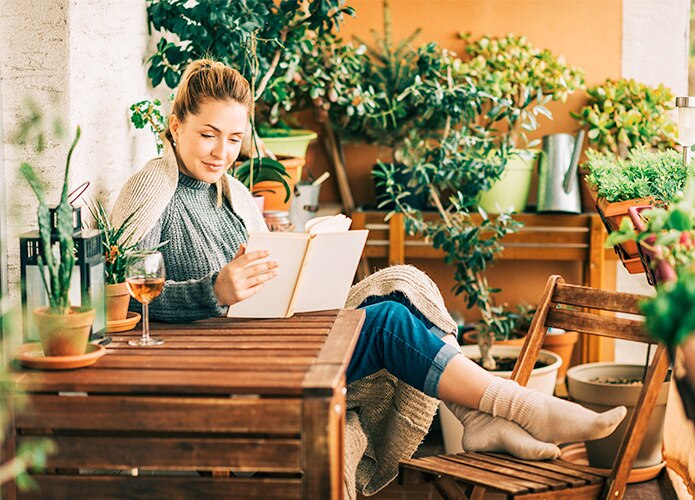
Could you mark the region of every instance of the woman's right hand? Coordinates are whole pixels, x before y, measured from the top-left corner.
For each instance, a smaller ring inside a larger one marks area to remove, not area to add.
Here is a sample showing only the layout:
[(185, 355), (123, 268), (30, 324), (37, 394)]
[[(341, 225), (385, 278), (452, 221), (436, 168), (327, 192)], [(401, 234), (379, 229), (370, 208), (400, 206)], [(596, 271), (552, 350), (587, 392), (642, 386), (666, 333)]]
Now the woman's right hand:
[(263, 287), (264, 283), (277, 275), (276, 269), (279, 265), (274, 261), (266, 261), (261, 263), (253, 264), (251, 263), (268, 257), (269, 252), (265, 250), (254, 251), (249, 253), (245, 252), (243, 244), (235, 258), (221, 269), (214, 284), (214, 292), (219, 304), (226, 305), (232, 305), (246, 299), (259, 291)]

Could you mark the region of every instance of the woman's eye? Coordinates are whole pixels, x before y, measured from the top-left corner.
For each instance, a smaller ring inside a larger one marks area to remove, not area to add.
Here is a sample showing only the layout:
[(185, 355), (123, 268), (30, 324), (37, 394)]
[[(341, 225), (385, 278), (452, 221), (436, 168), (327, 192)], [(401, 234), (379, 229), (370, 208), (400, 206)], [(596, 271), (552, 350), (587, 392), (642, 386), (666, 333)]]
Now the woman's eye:
[(237, 138), (231, 138), (227, 140), (231, 141), (230, 142), (234, 143), (234, 144), (242, 142), (241, 141), (241, 139)]
[(210, 134), (203, 134), (205, 133), (201, 134), (203, 136), (201, 137), (208, 138), (214, 138), (214, 135)]

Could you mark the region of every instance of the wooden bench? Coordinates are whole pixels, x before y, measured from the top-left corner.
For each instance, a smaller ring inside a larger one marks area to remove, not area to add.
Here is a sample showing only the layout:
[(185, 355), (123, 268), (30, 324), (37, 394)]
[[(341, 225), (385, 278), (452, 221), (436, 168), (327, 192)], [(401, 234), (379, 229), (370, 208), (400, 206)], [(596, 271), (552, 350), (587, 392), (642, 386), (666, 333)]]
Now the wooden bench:
[[(666, 349), (660, 345), (657, 349), (648, 370), (643, 388), (610, 473), (604, 476), (591, 472), (587, 468), (558, 460), (549, 462), (526, 461), (495, 454), (466, 453), (406, 460), (401, 463), (400, 481), (422, 479), (431, 480), (442, 497), (448, 499), (482, 499), (487, 489), (504, 494), (508, 498), (535, 499), (620, 499), (624, 495), (628, 476), (637, 455), (661, 385), (665, 379), (669, 365)], [(638, 301), (643, 298), (637, 295), (564, 284), (562, 277), (552, 276), (549, 280), (511, 377), (523, 385), (527, 383), (548, 327), (649, 343), (655, 343), (644, 331), (642, 319), (616, 317), (615, 312), (639, 315)]]
[[(162, 346), (145, 348), (128, 347), (127, 340), (140, 335), (140, 330), (114, 335), (106, 355), (90, 368), (57, 372), (17, 369), (13, 379), (28, 396), (28, 407), (15, 415), (8, 453), (35, 437), (49, 435), (57, 447), (41, 473), (31, 474), (41, 489), (34, 492), (17, 491), (14, 484), (5, 485), (4, 498), (241, 498), (248, 499), (289, 498), (338, 499), (343, 497), (343, 471), (345, 372), (364, 319), (362, 310), (301, 314), (284, 320), (239, 320), (213, 319), (186, 325), (152, 324), (153, 334), (166, 340)], [(124, 470), (116, 476), (107, 470)]]

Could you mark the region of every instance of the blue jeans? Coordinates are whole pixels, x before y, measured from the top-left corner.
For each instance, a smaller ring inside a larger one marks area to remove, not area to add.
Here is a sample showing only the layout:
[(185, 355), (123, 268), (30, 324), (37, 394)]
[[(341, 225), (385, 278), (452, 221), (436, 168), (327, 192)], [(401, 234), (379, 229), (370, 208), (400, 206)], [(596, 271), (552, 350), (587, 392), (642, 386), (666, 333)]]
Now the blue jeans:
[(438, 386), (441, 375), (451, 359), (461, 351), (441, 340), (445, 333), (430, 322), (413, 306), (403, 294), (397, 292), (386, 296), (369, 297), (358, 308), (365, 310), (365, 320), (352, 357), (347, 370), (347, 384), (384, 369), (399, 379), (432, 397), (438, 397)]

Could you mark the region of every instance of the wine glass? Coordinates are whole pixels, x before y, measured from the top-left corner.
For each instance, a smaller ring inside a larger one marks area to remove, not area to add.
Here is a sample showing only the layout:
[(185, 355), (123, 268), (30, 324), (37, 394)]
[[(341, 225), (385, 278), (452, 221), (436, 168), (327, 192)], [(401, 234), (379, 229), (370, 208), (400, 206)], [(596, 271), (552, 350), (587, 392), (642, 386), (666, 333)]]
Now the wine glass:
[(131, 296), (142, 304), (142, 317), (143, 333), (140, 339), (128, 341), (129, 345), (138, 346), (145, 346), (160, 345), (164, 343), (163, 339), (150, 337), (149, 328), (148, 306), (150, 302), (160, 294), (164, 286), (165, 280), (165, 268), (162, 256), (159, 251), (137, 251), (129, 253), (126, 259), (126, 283)]

